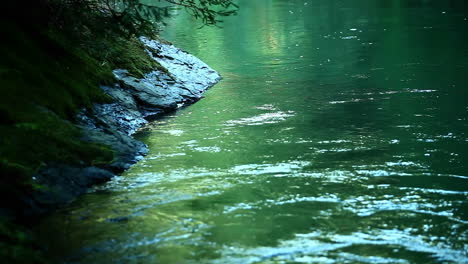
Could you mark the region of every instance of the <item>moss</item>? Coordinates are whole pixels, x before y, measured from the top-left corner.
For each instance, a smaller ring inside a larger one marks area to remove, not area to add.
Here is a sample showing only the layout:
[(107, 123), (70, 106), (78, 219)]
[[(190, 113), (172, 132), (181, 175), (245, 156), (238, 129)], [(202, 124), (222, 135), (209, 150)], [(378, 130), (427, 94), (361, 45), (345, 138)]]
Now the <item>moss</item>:
[[(58, 33), (37, 29), (26, 29), (13, 23), (2, 24), (2, 41), (0, 47), (0, 122), (0, 215), (11, 215), (12, 219), (17, 221), (15, 214), (24, 210), (24, 197), (35, 190), (43, 188), (34, 181), (32, 177), (36, 172), (47, 165), (61, 163), (80, 166), (101, 165), (111, 162), (115, 155), (109, 147), (82, 141), (82, 131), (72, 123), (77, 113), (83, 107), (90, 108), (94, 102), (109, 102), (110, 98), (99, 89), (99, 84), (109, 84), (115, 81), (110, 67), (104, 67), (84, 50), (69, 41)], [(11, 220), (0, 220), (0, 258), (8, 263), (40, 263), (40, 251), (31, 241), (21, 226), (13, 225)]]
[(23, 227), (16, 225), (4, 218), (0, 218), (0, 254), (3, 263), (47, 263), (41, 253), (37, 244), (35, 243), (30, 231), (29, 231)]
[(82, 163), (92, 165), (100, 164), (111, 161), (113, 156), (111, 151), (108, 147), (80, 141), (81, 131), (70, 123), (46, 111), (37, 110), (33, 118), (24, 119), (12, 126), (0, 125), (0, 140), (1, 144), (0, 153), (3, 159), (29, 168), (36, 171), (41, 164), (56, 163), (78, 164)]
[(100, 64), (112, 69), (125, 69), (129, 71), (129, 73), (138, 78), (142, 78), (144, 74), (153, 70), (158, 69), (167, 72), (167, 70), (156, 61), (146, 52), (146, 48), (140, 40), (134, 36), (127, 38), (116, 36), (111, 39), (105, 37), (91, 40), (86, 43), (85, 48), (93, 57), (100, 61)]
[(156, 68), (166, 70), (147, 53), (143, 44), (134, 36), (121, 36), (118, 32), (82, 34), (79, 42), (72, 36), (60, 31), (28, 26), (7, 22), (1, 26), (3, 40), (0, 44), (1, 57), (0, 62), (0, 152), (1, 162), (0, 172), (1, 180), (24, 191), (35, 187), (30, 180), (31, 176), (45, 165), (57, 163), (84, 165), (101, 165), (111, 162), (113, 154), (109, 147), (81, 141), (81, 131), (72, 123), (78, 111), (84, 107), (91, 108), (93, 103), (111, 101), (99, 88), (99, 84), (110, 84), (115, 81), (111, 70), (115, 68), (128, 69), (131, 74), (139, 77)]
[[(77, 111), (83, 107), (91, 107), (94, 102), (106, 102), (110, 99), (99, 88), (98, 83), (110, 83), (113, 79), (111, 72), (107, 69), (100, 67), (97, 61), (78, 49), (68, 46), (58, 38), (45, 32), (27, 32), (13, 24), (4, 29), (4, 40), (0, 45), (2, 57), (0, 63), (0, 155), (3, 165), (0, 171), (3, 183), (6, 180), (16, 186), (23, 186), (25, 175), (30, 175), (37, 171), (41, 165), (56, 162), (61, 162), (71, 164), (100, 164), (111, 161), (113, 156), (109, 148), (81, 141), (81, 131), (70, 122), (76, 115)], [(18, 168), (25, 168), (20, 171), (11, 172), (12, 163)]]
[[(122, 45), (117, 46), (116, 51), (124, 55), (120, 56), (115, 56), (113, 62), (113, 66), (116, 68), (120, 68), (127, 69), (131, 75), (132, 74), (136, 77), (143, 77), (144, 74), (156, 68), (162, 68), (162, 66), (150, 57), (145, 50), (142, 42), (135, 38), (131, 38), (130, 40), (124, 40)], [(127, 52), (120, 51), (120, 49), (125, 49)]]
[[(0, 45), (0, 216), (7, 215), (12, 219), (0, 219), (0, 259), (7, 263), (42, 263), (38, 248), (32, 242), (26, 228), (11, 223), (21, 220), (23, 224), (35, 221), (31, 219), (15, 219), (23, 215), (26, 201), (22, 200), (27, 194), (43, 187), (35, 183), (32, 176), (47, 165), (64, 164), (82, 166), (109, 164), (115, 156), (110, 147), (82, 141), (82, 131), (72, 123), (78, 111), (84, 107), (91, 108), (94, 103), (110, 102), (110, 98), (99, 89), (99, 84), (111, 84), (116, 82), (111, 71), (116, 68), (128, 69), (130, 73), (138, 77), (155, 68), (165, 70), (147, 54), (143, 45), (135, 36), (125, 36), (113, 28), (113, 21), (101, 16), (80, 10), (69, 9), (71, 16), (63, 10), (63, 17), (49, 16), (49, 9), (42, 0), (25, 11), (19, 3), (9, 1), (14, 7), (9, 9), (22, 12), (4, 12), (8, 14), (0, 19), (0, 31), (2, 38)], [(54, 1), (45, 1), (50, 5)]]
[(2, 42), (0, 49), (4, 55), (1, 61), (0, 71), (1, 83), (0, 91), (2, 95), (0, 102), (3, 112), (13, 112), (12, 117), (18, 116), (17, 112), (30, 112), (35, 110), (33, 105), (39, 105), (49, 109), (62, 117), (69, 117), (83, 106), (91, 107), (92, 102), (103, 101), (107, 98), (97, 86), (100, 82), (109, 82), (112, 76), (103, 72), (96, 61), (72, 48), (68, 48), (45, 33), (27, 34), (12, 24), (5, 34), (7, 40)]

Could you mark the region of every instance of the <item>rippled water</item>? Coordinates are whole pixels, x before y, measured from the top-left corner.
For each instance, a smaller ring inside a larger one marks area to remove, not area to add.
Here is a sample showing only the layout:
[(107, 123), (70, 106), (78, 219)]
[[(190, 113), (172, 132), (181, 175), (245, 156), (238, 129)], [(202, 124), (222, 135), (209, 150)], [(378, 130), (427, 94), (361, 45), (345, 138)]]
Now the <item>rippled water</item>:
[(468, 13), (464, 1), (318, 1), (242, 0), (239, 16), (226, 19), (222, 28), (200, 27), (183, 12), (170, 20), (164, 37), (200, 57), (223, 75), (224, 80), (208, 92), (201, 102), (151, 124), (137, 135), (151, 147), (149, 155), (125, 174), (94, 190), (67, 208), (45, 220), (42, 226), (43, 242), (50, 244), (51, 253), (66, 263), (467, 263), (468, 215), (468, 104), (466, 75), (468, 67), (467, 22)]

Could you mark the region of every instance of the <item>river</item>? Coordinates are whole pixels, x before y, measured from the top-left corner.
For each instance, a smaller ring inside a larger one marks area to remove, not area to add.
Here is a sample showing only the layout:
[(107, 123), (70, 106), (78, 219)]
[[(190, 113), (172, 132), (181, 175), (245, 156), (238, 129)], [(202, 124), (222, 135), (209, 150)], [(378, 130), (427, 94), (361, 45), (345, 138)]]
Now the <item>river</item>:
[(40, 233), (51, 254), (63, 263), (404, 263), (468, 263), (468, 92), (467, 88), (468, 58), (468, 5), (462, 1), (452, 1), (274, 0), (241, 0), (238, 16), (226, 18), (221, 27), (204, 27), (181, 10), (168, 21), (163, 37), (200, 58), (220, 72), (224, 79), (205, 94), (207, 98), (152, 123), (137, 134), (137, 138), (149, 145), (150, 154), (121, 176), (101, 186), (43, 221)]

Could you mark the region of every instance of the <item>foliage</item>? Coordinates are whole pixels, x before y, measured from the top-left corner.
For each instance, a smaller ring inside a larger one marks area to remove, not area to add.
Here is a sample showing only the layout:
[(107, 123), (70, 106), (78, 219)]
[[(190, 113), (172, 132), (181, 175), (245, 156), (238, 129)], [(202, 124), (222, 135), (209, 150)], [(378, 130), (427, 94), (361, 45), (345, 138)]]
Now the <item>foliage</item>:
[(184, 8), (196, 18), (200, 19), (204, 25), (214, 25), (221, 22), (220, 17), (236, 14), (237, 6), (232, 0), (39, 0), (44, 2), (43, 6), (47, 6), (48, 14), (47, 28), (60, 29), (60, 33), (69, 41), (79, 44), (82, 50), (100, 63), (102, 67), (108, 70), (115, 68), (125, 68), (132, 74), (141, 77), (144, 73), (156, 68), (162, 69), (162, 67), (148, 55), (137, 37), (144, 35), (156, 38), (159, 30), (158, 24), (163, 22), (163, 18), (170, 15), (170, 10), (174, 8)]
[(133, 35), (145, 35), (153, 38), (158, 32), (157, 23), (163, 23), (163, 18), (169, 16), (171, 9), (182, 7), (190, 13), (196, 18), (201, 20), (204, 25), (214, 25), (221, 22), (220, 18), (226, 16), (232, 15), (237, 12), (238, 6), (233, 2), (236, 0), (38, 0), (44, 2), (43, 6), (46, 6), (49, 14), (49, 21), (53, 27), (58, 27), (64, 29), (72, 29), (79, 33), (79, 35), (89, 33), (94, 34), (99, 27), (103, 34), (118, 32), (129, 37)]
[[(231, 15), (236, 14), (238, 6), (231, 0), (165, 0), (163, 1), (173, 5), (165, 6), (158, 5), (156, 4), (162, 1), (156, 1), (127, 0), (123, 1), (115, 0), (104, 0), (107, 2), (113, 2), (108, 6), (114, 17), (120, 17), (124, 20), (134, 22), (139, 25), (152, 24), (156, 21), (161, 21), (163, 17), (169, 15), (169, 9), (175, 6), (179, 6), (184, 8), (196, 18), (201, 20), (206, 25), (214, 25), (222, 21), (218, 18)], [(120, 3), (124, 2), (122, 6), (114, 3)]]

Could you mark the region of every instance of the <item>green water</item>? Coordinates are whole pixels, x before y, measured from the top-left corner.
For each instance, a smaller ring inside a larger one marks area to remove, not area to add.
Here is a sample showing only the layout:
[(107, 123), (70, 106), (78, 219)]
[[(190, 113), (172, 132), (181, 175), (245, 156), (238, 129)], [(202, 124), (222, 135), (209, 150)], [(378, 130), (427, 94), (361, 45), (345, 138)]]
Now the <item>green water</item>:
[(150, 155), (123, 175), (100, 187), (44, 221), (42, 234), (53, 255), (68, 263), (467, 263), (468, 215), (468, 103), (467, 94), (468, 44), (468, 6), (462, 1), (376, 1), (326, 0), (318, 1), (242, 0), (239, 16), (227, 18), (222, 28), (203, 27), (182, 12), (169, 21), (163, 37), (202, 59), (222, 74), (224, 79), (207, 93), (204, 100), (151, 124), (137, 135), (150, 147)]

